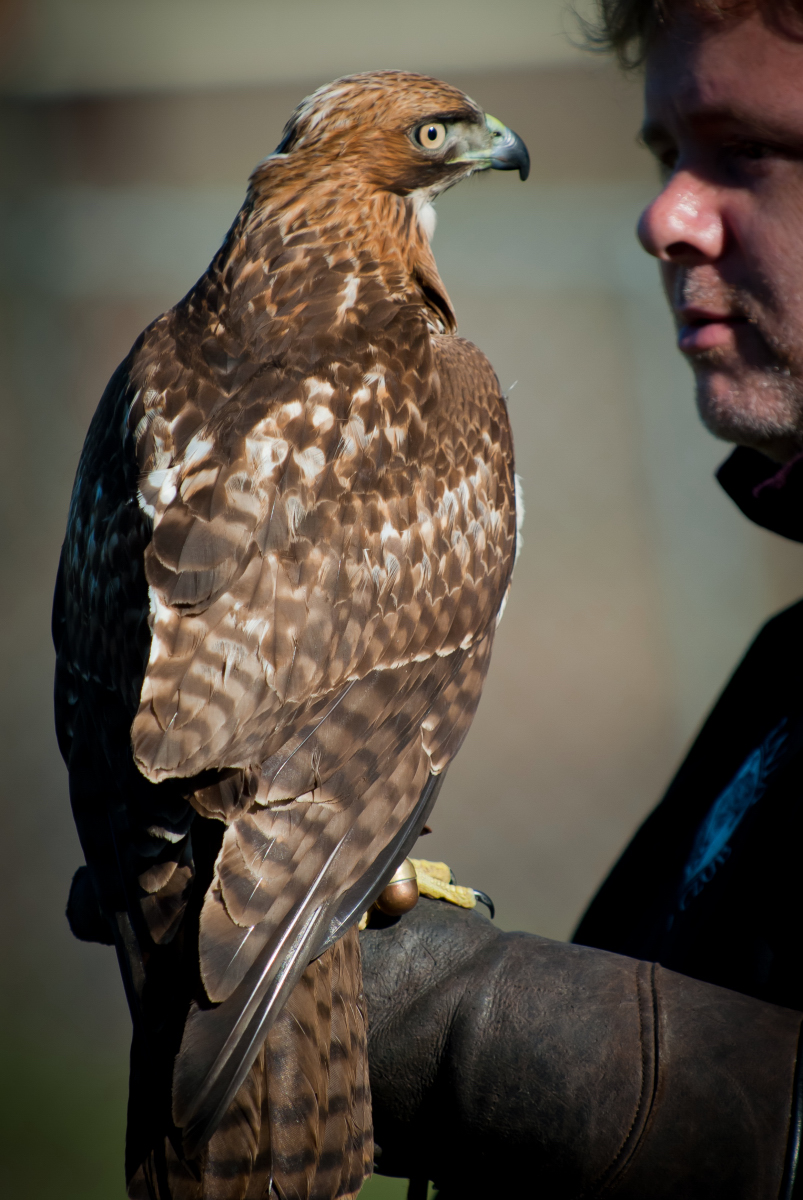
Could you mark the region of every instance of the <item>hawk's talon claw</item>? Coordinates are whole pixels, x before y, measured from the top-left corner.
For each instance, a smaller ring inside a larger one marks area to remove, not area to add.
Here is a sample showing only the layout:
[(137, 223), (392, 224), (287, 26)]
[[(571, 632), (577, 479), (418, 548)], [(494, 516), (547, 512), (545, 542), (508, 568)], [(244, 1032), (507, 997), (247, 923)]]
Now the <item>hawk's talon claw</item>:
[(480, 890), (475, 888), (471, 888), (476, 900), (484, 905), (488, 908), (491, 920), (495, 919), (495, 907), (492, 900), (487, 894)]

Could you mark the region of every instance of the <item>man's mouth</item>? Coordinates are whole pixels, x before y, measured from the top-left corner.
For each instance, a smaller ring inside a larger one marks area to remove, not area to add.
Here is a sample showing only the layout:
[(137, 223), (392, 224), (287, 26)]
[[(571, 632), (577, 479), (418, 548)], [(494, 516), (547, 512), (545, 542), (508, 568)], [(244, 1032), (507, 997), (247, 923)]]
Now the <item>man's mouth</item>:
[(676, 311), (676, 317), (678, 324), (677, 346), (683, 353), (691, 356), (715, 349), (723, 349), (732, 348), (735, 344), (738, 329), (745, 326), (747, 322), (744, 317), (725, 310), (720, 311), (694, 307), (688, 307)]

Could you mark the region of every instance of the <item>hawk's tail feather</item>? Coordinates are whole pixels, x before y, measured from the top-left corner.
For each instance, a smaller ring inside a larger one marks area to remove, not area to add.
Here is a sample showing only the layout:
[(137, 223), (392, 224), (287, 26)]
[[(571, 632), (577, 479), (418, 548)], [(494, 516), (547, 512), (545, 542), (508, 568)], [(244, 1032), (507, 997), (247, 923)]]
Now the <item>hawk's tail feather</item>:
[(351, 929), (305, 971), (266, 1042), (272, 1065), (268, 1075), (268, 1106), (274, 1186), (283, 1200), (328, 1200), (355, 1195), (373, 1166), (373, 1141), (367, 1059), (366, 1024), (357, 929)]
[(213, 1136), (192, 1160), (182, 1163), (168, 1140), (139, 1167), (129, 1184), (129, 1200), (345, 1200), (356, 1195), (373, 1166), (373, 1142), (366, 1042), (366, 1021), (357, 930), (352, 928), (304, 971)]
[[(330, 947), (348, 924), (356, 924), (413, 845), (433, 805), (444, 774), (424, 780), (419, 777), (426, 774), (426, 758), (419, 752), (406, 755), (391, 775), (373, 785), (384, 792), (374, 802), (385, 821), (366, 849), (365, 838), (354, 837), (355, 823), (346, 809), (335, 833), (337, 840), (297, 908), (272, 930), (235, 990), (213, 1008), (190, 1005), (173, 1071), (172, 1106), (174, 1123), (181, 1129), (185, 1154), (194, 1159), (214, 1132), (245, 1078), (264, 1039), (292, 992), (309, 956)], [(355, 883), (327, 905), (324, 900), (331, 876), (339, 869), (345, 874), (354, 860), (355, 845), (365, 867)], [(324, 805), (310, 804), (296, 831), (306, 835), (308, 822), (317, 824), (317, 835), (323, 844)], [(214, 888), (203, 903), (216, 904)], [(421, 793), (410, 813), (410, 797)], [(242, 934), (258, 938), (258, 931), (243, 930)], [(201, 934), (202, 958), (204, 930), (202, 917)], [(370, 818), (376, 826), (377, 811)], [(323, 850), (328, 853), (332, 838)]]

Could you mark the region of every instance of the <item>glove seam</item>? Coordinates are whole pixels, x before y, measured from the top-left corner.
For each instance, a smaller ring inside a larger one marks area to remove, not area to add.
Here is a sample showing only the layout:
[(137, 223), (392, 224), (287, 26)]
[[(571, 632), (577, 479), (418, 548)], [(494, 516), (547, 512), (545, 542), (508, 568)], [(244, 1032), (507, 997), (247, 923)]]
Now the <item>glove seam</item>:
[(798, 1200), (803, 1194), (803, 1173), (800, 1169), (801, 1136), (803, 1128), (803, 1027), (798, 1040), (798, 1050), (793, 1080), (790, 1113), (789, 1132), (785, 1157), (783, 1176), (779, 1193), (779, 1200)]
[(625, 1133), (618, 1150), (607, 1167), (597, 1177), (589, 1189), (582, 1194), (580, 1200), (590, 1200), (610, 1195), (622, 1180), (644, 1141), (654, 1109), (659, 1076), (658, 1007), (655, 981), (656, 965), (638, 962), (635, 974), (639, 1019), (639, 1039), (641, 1051), (641, 1088), (630, 1125)]

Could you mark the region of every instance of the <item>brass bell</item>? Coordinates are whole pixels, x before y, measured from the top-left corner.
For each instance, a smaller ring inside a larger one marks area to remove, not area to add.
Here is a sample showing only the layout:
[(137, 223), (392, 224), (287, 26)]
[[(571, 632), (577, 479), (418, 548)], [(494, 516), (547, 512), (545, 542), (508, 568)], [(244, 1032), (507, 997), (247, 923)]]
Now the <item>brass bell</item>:
[(419, 893), (416, 871), (409, 859), (405, 859), (394, 874), (391, 880), (382, 891), (375, 901), (376, 907), (384, 914), (390, 916), (399, 916), (411, 910), (418, 903)]

